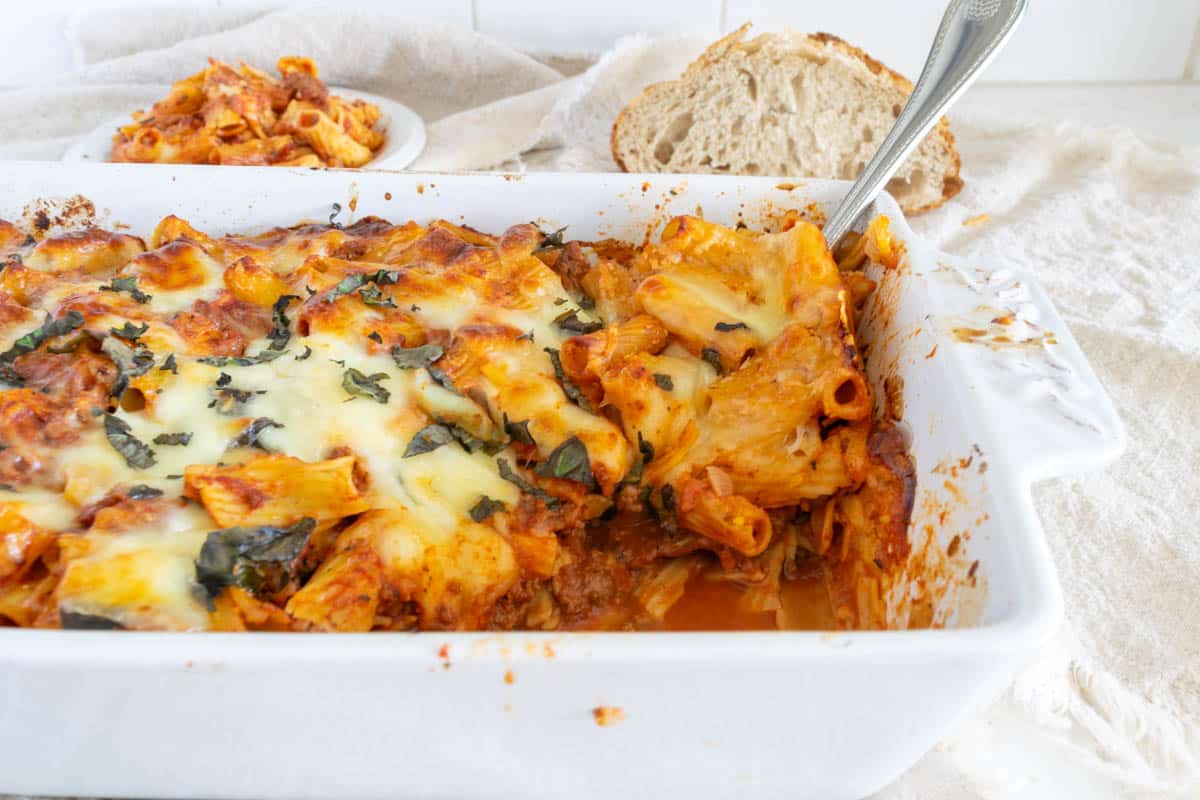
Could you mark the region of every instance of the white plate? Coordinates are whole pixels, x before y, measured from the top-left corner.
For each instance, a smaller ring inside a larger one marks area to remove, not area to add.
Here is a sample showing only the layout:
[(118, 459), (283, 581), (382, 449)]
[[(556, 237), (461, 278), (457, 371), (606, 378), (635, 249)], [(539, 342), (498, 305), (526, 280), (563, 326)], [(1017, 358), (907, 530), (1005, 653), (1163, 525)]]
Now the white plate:
[[(425, 126), (420, 116), (405, 105), (381, 96), (337, 87), (330, 87), (329, 93), (352, 100), (359, 99), (378, 105), (383, 114), (375, 127), (386, 134), (385, 144), (363, 168), (405, 169), (423, 152), (426, 140)], [(131, 122), (131, 112), (104, 122), (69, 148), (61, 159), (65, 162), (110, 162), (112, 142), (116, 129)]]
[[(889, 270), (864, 312), (861, 343), (869, 349), (868, 375), (879, 396), (890, 381), (899, 389), (918, 474), (911, 537), (931, 529), (943, 547), (960, 534), (959, 567), (978, 561), (979, 592), (949, 592), (941, 605), (947, 629), (874, 632), (546, 633), (196, 634), (0, 629), (0, 792), (47, 795), (246, 798), (597, 798), (743, 797), (830, 800), (868, 796), (910, 766), (972, 709), (994, 697), (1058, 627), (1062, 597), (1030, 493), (1033, 480), (1105, 465), (1124, 447), (1122, 424), (1062, 320), (1031, 275), (1004, 269), (1002, 251), (987, 265), (942, 254), (914, 235), (890, 196), (876, 203), (908, 253), (899, 269)], [(91, 199), (98, 224), (146, 236), (164, 215), (175, 213), (212, 235), (328, 218), (331, 204), (396, 221), (443, 218), (493, 231), (533, 219), (549, 230), (568, 224), (570, 237), (640, 239), (675, 214), (698, 212), (725, 225), (813, 203), (828, 211), (845, 193), (848, 183), (713, 176), (610, 174), (463, 175), (265, 168), (215, 172), (213, 167), (14, 163), (0, 171), (0, 219), (32, 218), (37, 198), (78, 208), (77, 194)], [(620, 706), (627, 719), (603, 729), (593, 720), (593, 707)], [(977, 617), (966, 606), (971, 599), (983, 602)]]

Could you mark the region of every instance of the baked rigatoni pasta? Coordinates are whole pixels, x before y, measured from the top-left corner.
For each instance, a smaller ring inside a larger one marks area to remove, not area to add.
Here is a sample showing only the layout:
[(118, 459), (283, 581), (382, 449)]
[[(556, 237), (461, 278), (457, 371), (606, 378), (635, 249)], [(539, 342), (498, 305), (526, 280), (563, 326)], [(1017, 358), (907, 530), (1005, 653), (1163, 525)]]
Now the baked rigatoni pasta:
[[(828, 577), (832, 624), (861, 625), (880, 619), (876, 573), (906, 556), (913, 469), (896, 432), (876, 422), (855, 339), (855, 306), (873, 286), (859, 266), (895, 255), (883, 221), (839, 268), (817, 228), (792, 216), (775, 232), (736, 230), (691, 216), (672, 219), (658, 240), (641, 246), (562, 241), (525, 223), (495, 235), (443, 220), (395, 225), (373, 217), (349, 225), (307, 224), (250, 235), (213, 236), (174, 216), (163, 219), (147, 239), (95, 229), (56, 235), (0, 224), (0, 623), (19, 626), (191, 630), (343, 631), (773, 627), (811, 616), (789, 608), (789, 582)], [(251, 130), (268, 110), (263, 105), (243, 123)]]
[(207, 68), (174, 84), (169, 94), (146, 112), (134, 112), (132, 122), (119, 128), (113, 140), (112, 160), (118, 162), (357, 167), (365, 165), (384, 144), (384, 134), (376, 128), (382, 114), (378, 106), (361, 100), (350, 100), (330, 94), (311, 59), (291, 56), (278, 59), (278, 79), (243, 63), (236, 67), (211, 59)]

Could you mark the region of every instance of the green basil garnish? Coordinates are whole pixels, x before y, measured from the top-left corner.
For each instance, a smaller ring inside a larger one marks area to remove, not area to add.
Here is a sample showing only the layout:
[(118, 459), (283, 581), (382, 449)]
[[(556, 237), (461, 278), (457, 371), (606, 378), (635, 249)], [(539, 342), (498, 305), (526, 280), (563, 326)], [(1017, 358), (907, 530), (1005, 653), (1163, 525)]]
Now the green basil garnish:
[(60, 608), (59, 615), (61, 629), (86, 630), (124, 630), (123, 626), (117, 621), (98, 615), (70, 611)]
[(127, 465), (134, 468), (143, 469), (153, 466), (156, 462), (154, 451), (147, 445), (136, 438), (132, 433), (130, 426), (123, 420), (111, 414), (104, 414), (104, 423), (106, 438), (115, 450), (122, 455)]
[(485, 495), (470, 509), (470, 515), (473, 521), (477, 523), (482, 522), (496, 513), (502, 511), (506, 508), (503, 503)]
[(599, 322), (581, 320), (578, 316), (578, 310), (571, 310), (560, 315), (554, 319), (554, 324), (565, 332), (575, 334), (588, 334), (599, 330), (603, 328), (603, 323)]
[(668, 392), (673, 391), (673, 380), (670, 375), (659, 373), (653, 373), (653, 379), (657, 386), (661, 389)]
[(148, 303), (152, 296), (142, 291), (138, 288), (138, 280), (136, 276), (128, 277), (113, 277), (108, 285), (99, 287), (100, 291), (123, 292), (128, 293), (136, 303), (143, 304)]
[(154, 444), (169, 446), (188, 446), (193, 435), (191, 432), (176, 432), (174, 433), (164, 433), (156, 435), (152, 440)]
[(285, 354), (283, 350), (268, 349), (251, 356), (207, 356), (196, 359), (201, 363), (217, 367), (224, 367), (233, 366), (246, 367), (271, 362)]
[(259, 440), (259, 436), (266, 430), (273, 428), (284, 428), (284, 425), (268, 417), (258, 417), (253, 420), (230, 442), (229, 447), (256, 447), (263, 450), (268, 450)]
[(417, 347), (405, 348), (398, 345), (392, 347), (390, 352), (397, 367), (401, 369), (415, 369), (427, 367), (442, 356), (444, 352), (443, 348), (434, 344), (426, 344)]
[(426, 426), (416, 433), (407, 446), (402, 458), (407, 458), (433, 451), (456, 440), (449, 426), (435, 423)]
[(272, 306), (272, 327), (266, 336), (270, 341), (269, 349), (275, 351), (281, 351), (286, 348), (291, 336), (290, 322), (286, 315), (286, 311), (291, 302), (301, 300), (298, 295), (281, 295)]
[(134, 342), (150, 329), (148, 323), (143, 323), (137, 327), (130, 322), (126, 320), (121, 328), (111, 328), (110, 331), (113, 335), (130, 342)]
[(558, 350), (551, 348), (544, 348), (545, 352), (549, 355), (556, 377), (568, 398), (585, 411), (592, 412), (593, 410), (587, 398), (579, 388), (566, 377)]
[(331, 301), (356, 291), (369, 284), (384, 285), (395, 284), (399, 278), (399, 272), (381, 269), (373, 273), (361, 273), (349, 275), (340, 280), (328, 293), (327, 299)]
[(389, 374), (381, 372), (367, 375), (354, 368), (348, 368), (343, 377), (342, 386), (349, 395), (368, 398), (385, 405), (390, 397), (390, 391), (380, 385), (380, 381), (390, 378)]
[(397, 306), (391, 298), (383, 294), (377, 285), (369, 284), (362, 287), (358, 293), (360, 298), (366, 305), (387, 308), (397, 308)]
[(718, 375), (723, 375), (725, 370), (719, 352), (714, 348), (704, 348), (701, 353), (701, 359), (712, 366)]
[(640, 431), (638, 431), (637, 436), (638, 449), (642, 457), (642, 461), (647, 464), (651, 462), (656, 454), (652, 444), (644, 439)]
[(131, 378), (146, 374), (154, 365), (155, 359), (154, 354), (143, 346), (131, 347), (115, 336), (106, 337), (101, 343), (101, 349), (113, 362), (118, 368), (118, 374), (110, 391), (110, 397), (120, 398), (128, 387)]
[(535, 473), (543, 477), (572, 480), (590, 487), (594, 484), (594, 478), (590, 466), (590, 461), (586, 447), (577, 436), (572, 436), (556, 447), (536, 469)]
[(500, 477), (515, 485), (524, 493), (543, 501), (548, 508), (553, 509), (558, 508), (562, 502), (556, 497), (535, 486), (529, 482), (513, 469), (506, 459), (499, 458), (496, 460)]
[(563, 235), (568, 226), (564, 226), (550, 233), (546, 233), (539, 230), (542, 235), (542, 239), (532, 252), (534, 254), (554, 249), (558, 249), (564, 247), (564, 239)]
[(315, 519), (304, 517), (288, 527), (263, 526), (251, 528), (235, 527), (213, 531), (208, 534), (195, 563), (195, 580), (204, 591), (208, 608), (213, 609), (213, 601), (225, 587), (236, 585), (253, 592), (281, 589), (296, 573), (297, 563), (316, 526)]
[(528, 419), (517, 422), (510, 421), (505, 413), (503, 417), (503, 424), (505, 432), (513, 441), (526, 445), (537, 445), (528, 427), (530, 422)]
[(85, 320), (82, 314), (74, 310), (70, 310), (62, 318), (54, 319), (48, 315), (42, 325), (37, 329), (23, 335), (16, 340), (10, 349), (0, 354), (0, 379), (13, 385), (20, 386), (25, 383), (11, 366), (17, 358), (35, 350), (50, 339), (67, 334), (82, 326)]

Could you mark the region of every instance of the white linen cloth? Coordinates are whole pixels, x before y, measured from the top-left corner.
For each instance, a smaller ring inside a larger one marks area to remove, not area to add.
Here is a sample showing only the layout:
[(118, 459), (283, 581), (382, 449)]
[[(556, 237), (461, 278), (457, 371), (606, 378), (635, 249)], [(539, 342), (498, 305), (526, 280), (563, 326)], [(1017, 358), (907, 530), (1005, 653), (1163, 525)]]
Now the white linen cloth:
[[(963, 156), (966, 190), (946, 206), (913, 221), (917, 231), (950, 252), (1033, 271), (1053, 298), (1116, 403), (1130, 432), (1128, 453), (1102, 473), (1037, 486), (1035, 496), (1066, 595), (1067, 624), (1052, 645), (991, 708), (980, 710), (879, 798), (1200, 797), (1200, 482), (1200, 151), (1147, 144), (1127, 131), (1024, 126), (1020, 121), (952, 118)], [(441, 170), (507, 169), (614, 170), (607, 139), (614, 115), (649, 82), (674, 77), (707, 43), (696, 39), (625, 39), (584, 73), (568, 78), (544, 63), (466, 30), (329, 10), (325, 8), (288, 12), (216, 11), (201, 17), (182, 12), (80, 12), (68, 30), (80, 68), (76, 75), (26, 89), (0, 92), (0, 158), (58, 158), (74, 138), (113, 116), (151, 105), (172, 79), (195, 72), (209, 56), (271, 67), (280, 54), (309, 54), (328, 83), (382, 94), (412, 106), (428, 120), (429, 144), (413, 168)], [(987, 212), (989, 222), (964, 228), (963, 220)]]

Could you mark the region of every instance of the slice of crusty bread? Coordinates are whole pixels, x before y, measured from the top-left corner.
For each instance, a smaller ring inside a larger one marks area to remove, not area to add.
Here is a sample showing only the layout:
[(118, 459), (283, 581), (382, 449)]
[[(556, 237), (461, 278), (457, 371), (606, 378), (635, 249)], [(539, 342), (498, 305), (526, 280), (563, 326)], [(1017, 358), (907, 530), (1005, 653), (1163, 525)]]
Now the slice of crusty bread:
[[(856, 178), (896, 119), (913, 86), (909, 81), (851, 45), (829, 34), (765, 34), (743, 42), (748, 24), (709, 47), (678, 80), (650, 85), (618, 115), (611, 133), (611, 150), (620, 169), (631, 172), (716, 173), (850, 179)], [(948, 122), (943, 117), (886, 187), (909, 215), (936, 207), (961, 190), (960, 160)]]

